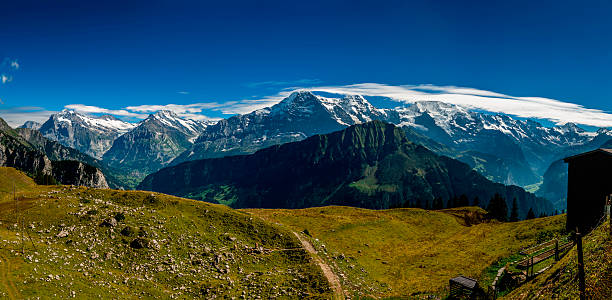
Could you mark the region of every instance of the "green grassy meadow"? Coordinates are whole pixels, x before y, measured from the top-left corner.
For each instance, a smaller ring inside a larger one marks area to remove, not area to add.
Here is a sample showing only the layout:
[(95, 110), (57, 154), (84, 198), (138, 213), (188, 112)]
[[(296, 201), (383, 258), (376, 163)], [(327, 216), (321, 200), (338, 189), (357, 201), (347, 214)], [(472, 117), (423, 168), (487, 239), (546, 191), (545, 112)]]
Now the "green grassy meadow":
[(281, 224), (295, 231), (304, 231), (310, 234), (312, 242), (319, 252), (338, 273), (344, 288), (349, 294), (364, 297), (422, 296), (429, 295), (446, 296), (448, 281), (452, 277), (463, 275), (478, 279), (484, 287), (493, 280), (486, 269), (501, 259), (509, 257), (523, 248), (562, 234), (565, 223), (564, 215), (511, 223), (487, 222), (481, 223), (484, 210), (472, 207), (435, 211), (412, 208), (381, 210), (371, 210), (348, 207), (322, 207), (296, 210), (249, 209), (245, 211), (271, 222)]
[[(322, 272), (290, 231), (267, 223), (246, 213), (223, 206), (147, 192), (104, 190), (65, 186), (37, 186), (28, 177), (10, 168), (0, 168), (0, 187), (4, 190), (16, 183), (18, 201), (13, 201), (12, 195), (3, 195), (0, 202), (0, 282), (0, 295), (10, 299), (33, 298), (104, 298), (108, 299), (131, 298), (235, 298), (240, 299), (260, 297), (284, 299), (305, 298), (331, 298), (331, 290)], [(278, 249), (295, 249), (290, 251), (282, 251)]]

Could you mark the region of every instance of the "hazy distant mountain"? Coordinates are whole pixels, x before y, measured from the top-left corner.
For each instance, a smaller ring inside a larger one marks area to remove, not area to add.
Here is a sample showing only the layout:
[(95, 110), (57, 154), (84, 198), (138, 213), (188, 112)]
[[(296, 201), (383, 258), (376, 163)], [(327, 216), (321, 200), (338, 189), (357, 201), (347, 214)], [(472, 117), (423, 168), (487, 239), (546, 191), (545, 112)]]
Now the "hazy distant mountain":
[(141, 179), (148, 174), (166, 165), (181, 153), (192, 146), (193, 142), (203, 131), (209, 123), (184, 119), (170, 111), (159, 111), (142, 121), (133, 129), (114, 140), (112, 146), (103, 156), (103, 160), (113, 167), (123, 170), (127, 174)]
[(522, 216), (532, 207), (538, 211), (549, 212), (553, 209), (550, 203), (516, 186), (508, 186), (491, 182), (462, 162), (443, 156), (439, 156), (422, 146), (411, 142), (407, 139), (403, 130), (391, 124), (375, 121), (352, 126), (340, 131), (322, 135), (315, 135), (302, 141), (269, 147), (252, 154), (192, 161), (165, 168), (146, 177), (138, 188), (211, 201), (216, 201), (236, 207), (295, 208), (337, 204), (371, 208), (383, 208), (412, 205), (417, 201), (421, 205), (431, 204), (435, 196), (446, 200), (465, 194), (470, 200), (477, 196), (486, 203), (496, 193), (502, 194), (510, 204), (515, 196), (519, 202), (519, 211)]
[(37, 130), (41, 127), (42, 124), (39, 123), (34, 121), (26, 121), (24, 124), (19, 127), (20, 128), (27, 128)]
[(38, 129), (43, 135), (64, 145), (78, 150), (95, 158), (100, 159), (105, 152), (111, 147), (114, 140), (122, 134), (127, 132), (137, 125), (131, 123), (122, 121), (112, 116), (108, 115), (97, 117), (88, 116), (66, 109), (58, 113), (53, 115)]

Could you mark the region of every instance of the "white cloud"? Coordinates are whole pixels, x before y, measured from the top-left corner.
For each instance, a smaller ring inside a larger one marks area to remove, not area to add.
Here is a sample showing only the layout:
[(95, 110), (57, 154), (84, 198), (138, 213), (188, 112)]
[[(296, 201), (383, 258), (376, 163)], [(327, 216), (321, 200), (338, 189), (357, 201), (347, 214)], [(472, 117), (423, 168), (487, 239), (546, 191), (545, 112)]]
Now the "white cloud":
[(17, 60), (13, 60), (8, 58), (4, 58), (0, 64), (0, 82), (1, 84), (5, 84), (12, 81), (13, 79), (13, 75), (15, 72), (15, 70), (18, 70), (20, 66)]
[(176, 93), (186, 95), (190, 93), (187, 91), (179, 91)]
[(599, 127), (612, 127), (612, 114), (598, 109), (587, 108), (578, 104), (542, 97), (517, 97), (479, 89), (451, 86), (417, 85), (401, 85), (397, 86), (374, 83), (357, 84), (340, 86), (328, 86), (301, 88), (301, 90), (319, 91), (342, 94), (358, 94), (366, 96), (376, 96), (387, 97), (395, 101), (406, 103), (413, 103), (417, 101), (439, 101), (481, 110), (497, 113), (502, 113), (527, 118), (547, 119), (558, 124), (563, 124), (568, 122)]
[(6, 74), (1, 74), (0, 76), (2, 84), (5, 84), (12, 81), (12, 77), (10, 76), (4, 75)]
[(208, 102), (204, 103), (196, 103), (183, 105), (179, 104), (153, 105), (149, 105), (129, 106), (124, 109), (132, 111), (149, 113), (158, 111), (163, 110), (169, 110), (174, 112), (178, 114), (181, 113), (197, 113), (201, 112), (206, 109), (216, 108), (227, 104), (222, 104), (215, 102)]
[(245, 99), (233, 101), (228, 101), (223, 103), (215, 102), (207, 102), (188, 104), (183, 105), (179, 104), (155, 105), (149, 105), (129, 106), (124, 109), (131, 111), (145, 113), (153, 113), (157, 111), (164, 110), (172, 111), (178, 115), (187, 118), (203, 120), (216, 120), (216, 118), (210, 118), (203, 115), (204, 110), (218, 111), (224, 114), (230, 115), (235, 114), (242, 114), (249, 113), (255, 110), (271, 106), (281, 101), (282, 99), (291, 93), (287, 91), (285, 91), (273, 96), (269, 96), (259, 99)]
[(221, 104), (221, 103), (216, 102), (196, 103), (183, 105), (179, 104), (155, 105), (149, 105), (129, 106), (125, 108), (126, 110), (143, 113), (152, 113), (163, 110), (167, 110), (171, 111), (184, 118), (192, 119), (197, 120), (218, 120), (218, 118), (211, 118), (201, 113), (205, 110), (216, 110), (223, 106), (232, 105), (233, 101), (232, 101)]
[(245, 99), (233, 102), (229, 105), (225, 105), (218, 108), (213, 109), (221, 112), (224, 114), (244, 114), (252, 112), (252, 111), (272, 106), (272, 105), (276, 104), (291, 94), (291, 91), (283, 91), (275, 95), (271, 96), (267, 96), (259, 99)]
[(10, 108), (0, 109), (0, 117), (4, 119), (11, 127), (17, 127), (22, 125), (27, 121), (35, 121), (41, 123), (43, 123), (49, 119), (50, 115), (57, 112), (55, 111), (49, 111), (39, 107), (12, 107)]
[(126, 110), (120, 109), (122, 110), (115, 110), (103, 108), (99, 107), (80, 104), (70, 104), (65, 106), (65, 108), (74, 110), (75, 111), (83, 113), (98, 114), (109, 114), (113, 115), (129, 117), (141, 119), (146, 118), (147, 114), (141, 114), (130, 112)]

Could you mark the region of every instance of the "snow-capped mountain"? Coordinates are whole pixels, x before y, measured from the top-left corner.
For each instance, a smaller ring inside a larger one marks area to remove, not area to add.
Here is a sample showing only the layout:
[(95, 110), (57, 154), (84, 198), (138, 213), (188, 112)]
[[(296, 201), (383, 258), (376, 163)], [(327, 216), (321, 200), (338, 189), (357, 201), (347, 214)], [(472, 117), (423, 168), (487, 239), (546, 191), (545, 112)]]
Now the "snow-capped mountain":
[(27, 128), (37, 130), (40, 128), (42, 124), (39, 123), (34, 121), (27, 121), (22, 125), (18, 127), (21, 128)]
[(38, 130), (46, 137), (55, 140), (64, 145), (78, 150), (99, 159), (111, 147), (114, 140), (119, 136), (135, 127), (137, 125), (123, 121), (109, 115), (94, 117), (80, 114), (72, 110), (65, 109), (60, 112), (51, 116)]
[(166, 110), (162, 110), (150, 115), (148, 118), (141, 122), (141, 124), (155, 122), (159, 122), (159, 126), (160, 125), (179, 131), (192, 138), (196, 137), (203, 132), (204, 129), (211, 123), (182, 118), (173, 112)]
[(142, 177), (164, 166), (181, 153), (190, 147), (195, 139), (202, 133), (209, 123), (181, 118), (176, 114), (170, 111), (159, 111), (149, 116), (130, 131), (122, 135), (113, 142), (112, 147), (103, 155), (103, 160), (113, 167), (125, 170), (131, 175), (137, 177)]
[[(466, 108), (441, 102), (418, 102), (410, 106), (397, 109), (400, 114), (400, 125), (413, 127), (428, 137), (444, 144), (463, 150), (473, 150), (489, 154), (493, 154), (503, 158), (518, 159), (523, 156), (536, 173), (542, 174), (554, 159), (556, 153), (564, 147), (585, 144), (600, 134), (586, 131), (572, 123), (568, 123), (562, 126), (546, 127), (533, 120), (518, 120), (506, 115), (497, 115), (471, 111)], [(502, 143), (499, 148), (490, 144), (492, 140), (497, 140)], [(523, 155), (517, 155), (522, 151)]]
[(424, 137), (447, 148), (439, 153), (460, 158), (482, 172), (509, 173), (502, 178), (493, 176), (503, 183), (525, 185), (538, 182), (541, 176), (562, 147), (584, 144), (605, 133), (602, 129), (597, 133), (587, 132), (573, 124), (566, 124), (562, 126), (546, 127), (533, 120), (519, 120), (506, 115), (477, 112), (464, 107), (436, 101), (424, 101), (392, 109), (380, 109), (375, 107), (360, 95), (349, 95), (334, 97), (324, 97), (310, 92), (302, 91), (293, 93), (274, 106), (258, 110), (248, 114), (234, 116), (207, 127), (195, 142), (192, 148), (184, 152), (170, 164), (176, 164), (184, 161), (207, 158), (249, 153), (268, 146), (301, 140), (309, 136), (339, 130), (347, 126), (374, 120), (381, 120), (409, 128)]
[(360, 96), (346, 96), (339, 98), (322, 97), (309, 92), (300, 91), (293, 93), (274, 106), (258, 110), (248, 114), (234, 116), (207, 127), (195, 142), (193, 147), (176, 158), (172, 164), (190, 160), (239, 154), (251, 153), (257, 150), (268, 146), (301, 140), (315, 134), (321, 134), (343, 129), (347, 126), (374, 120), (385, 120), (390, 117), (390, 113), (384, 110), (375, 108), (364, 98)]

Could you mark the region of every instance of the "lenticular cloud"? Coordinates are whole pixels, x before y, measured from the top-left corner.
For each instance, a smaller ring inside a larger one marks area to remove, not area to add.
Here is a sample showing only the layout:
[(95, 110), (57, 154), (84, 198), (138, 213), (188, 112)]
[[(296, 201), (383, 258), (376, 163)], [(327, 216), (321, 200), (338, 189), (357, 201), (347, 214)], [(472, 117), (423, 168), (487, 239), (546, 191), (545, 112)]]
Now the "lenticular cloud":
[(302, 88), (304, 90), (343, 94), (357, 94), (365, 96), (376, 96), (387, 97), (395, 101), (405, 103), (413, 103), (419, 101), (439, 101), (476, 109), (497, 113), (502, 113), (527, 118), (547, 119), (561, 125), (570, 122), (586, 125), (601, 127), (612, 127), (612, 114), (601, 110), (586, 108), (582, 105), (541, 97), (517, 97), (489, 91), (471, 88), (451, 86), (417, 85), (401, 85), (397, 86), (374, 83), (357, 84), (340, 86), (326, 86)]

